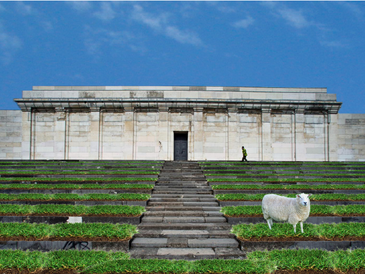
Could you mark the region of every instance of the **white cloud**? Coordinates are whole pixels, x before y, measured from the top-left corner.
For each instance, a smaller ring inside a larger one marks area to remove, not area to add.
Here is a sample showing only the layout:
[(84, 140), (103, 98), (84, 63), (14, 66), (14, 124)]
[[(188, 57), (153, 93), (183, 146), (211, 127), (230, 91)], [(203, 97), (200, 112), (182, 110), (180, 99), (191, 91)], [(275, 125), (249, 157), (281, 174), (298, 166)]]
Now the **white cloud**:
[(147, 26), (155, 31), (175, 40), (180, 43), (193, 45), (198, 46), (202, 46), (203, 42), (202, 41), (197, 34), (191, 31), (187, 30), (181, 30), (177, 27), (168, 23), (168, 20), (171, 14), (166, 13), (162, 13), (158, 15), (154, 15), (146, 12), (143, 9), (140, 5), (135, 5), (132, 14), (132, 19), (139, 23), (143, 24)]
[(253, 24), (256, 21), (250, 16), (245, 17), (247, 18), (238, 21), (232, 24), (234, 27), (239, 28), (246, 28)]
[(173, 26), (168, 26), (167, 28), (166, 26), (165, 32), (168, 37), (172, 38), (177, 41), (181, 43), (187, 44), (191, 44), (196, 46), (200, 46), (203, 44), (200, 38), (194, 33), (187, 31), (182, 31), (177, 28)]
[(161, 30), (163, 26), (167, 23), (167, 19), (168, 15), (167, 13), (160, 14), (159, 16), (154, 16), (144, 11), (142, 7), (139, 5), (134, 5), (134, 8), (132, 12), (132, 19), (140, 23), (142, 23), (155, 30)]
[(116, 48), (119, 46), (126, 46), (135, 51), (143, 52), (145, 51), (143, 47), (138, 45), (136, 41), (136, 37), (129, 32), (125, 31), (113, 31), (102, 28), (94, 29), (89, 26), (85, 26), (85, 34), (86, 38), (84, 43), (88, 54), (92, 55), (96, 58), (99, 58), (103, 51), (102, 48), (107, 47), (112, 47)]
[(323, 46), (331, 48), (343, 48), (347, 47), (347, 45), (340, 41), (320, 41), (320, 44)]
[(75, 10), (78, 12), (84, 12), (88, 11), (92, 8), (92, 4), (90, 2), (84, 1), (67, 1), (66, 4), (70, 6)]
[(311, 25), (311, 24), (305, 17), (302, 13), (301, 11), (296, 10), (285, 7), (281, 8), (280, 7), (277, 11), (282, 18), (287, 21), (288, 24), (298, 29), (307, 27)]
[(344, 8), (348, 10), (351, 14), (355, 16), (355, 18), (359, 19), (360, 20), (364, 19), (364, 13), (360, 8), (358, 4), (346, 2), (340, 1), (339, 2), (335, 2), (340, 5)]
[(26, 4), (22, 2), (18, 2), (17, 1), (16, 6), (17, 11), (23, 15), (33, 15), (37, 13), (37, 11), (30, 5)]
[(3, 64), (7, 65), (7, 64), (11, 63), (12, 59), (14, 53), (22, 47), (22, 42), (17, 36), (10, 34), (6, 32), (1, 24), (0, 25), (0, 59)]
[(96, 12), (95, 11), (93, 15), (95, 16), (95, 17), (100, 19), (104, 21), (109, 21), (115, 18), (116, 14), (116, 12), (114, 11), (110, 2), (102, 2), (101, 5), (101, 10)]

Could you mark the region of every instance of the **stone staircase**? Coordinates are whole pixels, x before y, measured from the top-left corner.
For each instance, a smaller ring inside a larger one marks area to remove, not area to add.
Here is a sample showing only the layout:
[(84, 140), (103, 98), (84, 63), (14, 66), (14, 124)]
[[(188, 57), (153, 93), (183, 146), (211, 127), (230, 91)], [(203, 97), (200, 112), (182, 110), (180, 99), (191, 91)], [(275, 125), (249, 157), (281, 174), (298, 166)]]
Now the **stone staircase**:
[(202, 259), (227, 258), (232, 259), (244, 258), (246, 256), (239, 249), (239, 243), (230, 232), (231, 226), (221, 212), (218, 203), (214, 197), (202, 171), (197, 162), (165, 162), (146, 209), (147, 209), (138, 228), (139, 232), (132, 241), (130, 252), (132, 258), (189, 259), (187, 260)]

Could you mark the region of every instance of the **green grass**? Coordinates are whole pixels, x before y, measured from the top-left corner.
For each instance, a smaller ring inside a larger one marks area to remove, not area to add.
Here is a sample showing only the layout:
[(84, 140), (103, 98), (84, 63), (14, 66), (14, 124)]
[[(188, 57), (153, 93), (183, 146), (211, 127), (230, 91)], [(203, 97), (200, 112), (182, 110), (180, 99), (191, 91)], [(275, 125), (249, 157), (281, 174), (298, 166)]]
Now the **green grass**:
[(308, 250), (309, 249), (291, 250), (282, 249), (284, 250), (264, 251), (256, 251), (247, 254), (247, 259), (241, 260), (228, 260), (222, 259), (189, 261), (179, 260), (137, 259), (130, 259), (128, 254), (121, 252), (87, 251), (79, 251), (75, 250), (46, 252), (32, 251), (6, 250), (0, 250), (0, 269), (4, 271), (11, 269), (22, 271), (23, 270), (31, 272), (42, 271), (59, 271), (66, 270), (81, 273), (134, 273), (147, 274), (151, 273), (182, 274), (203, 274), (266, 273), (273, 273), (277, 270), (296, 271), (306, 270), (309, 271), (332, 271), (341, 272), (365, 270), (365, 250), (359, 249), (342, 251)]
[(23, 200), (30, 201), (147, 201), (151, 195), (147, 194), (132, 193), (110, 194), (83, 194), (83, 195), (67, 193), (55, 194), (0, 194), (0, 200), (7, 201), (25, 201)]
[(127, 240), (137, 233), (137, 226), (126, 224), (91, 223), (78, 223), (70, 224), (66, 223), (49, 225), (50, 224), (10, 223), (0, 223), (0, 237), (7, 239), (14, 237), (24, 237), (25, 239), (40, 240), (51, 240), (55, 238), (64, 239), (71, 237), (92, 239), (102, 237), (110, 240), (114, 239), (120, 241)]
[[(310, 198), (311, 201), (365, 201), (365, 194), (313, 194)], [(234, 193), (228, 193), (226, 194), (217, 194), (216, 193), (215, 198), (220, 201), (261, 201), (266, 194), (256, 194)], [(291, 198), (295, 198), (297, 194), (288, 194), (284, 195), (282, 194), (278, 194), (278, 195)]]
[(98, 182), (102, 183), (107, 182), (128, 182), (132, 181), (136, 182), (147, 181), (156, 181), (156, 178), (151, 178), (147, 177), (141, 178), (134, 177), (112, 178), (96, 178), (92, 177), (88, 178), (77, 178), (79, 177), (71, 178), (55, 178), (33, 177), (0, 177), (0, 182)]
[(303, 178), (287, 178), (283, 179), (277, 178), (207, 178), (208, 183), (209, 182), (256, 182), (277, 183), (286, 183), (307, 182), (359, 182), (363, 183), (365, 182), (365, 178), (313, 178), (309, 179)]
[(211, 186), (213, 190), (271, 190), (275, 189), (284, 190), (332, 190), (345, 189), (349, 190), (354, 189), (365, 189), (365, 184), (358, 185), (352, 184), (341, 184), (333, 185), (335, 184), (313, 185), (291, 185), (269, 184), (263, 185), (251, 184), (253, 185), (247, 184), (223, 184), (221, 185), (213, 185)]
[(0, 171), (0, 175), (20, 175), (24, 176), (29, 175), (157, 175), (161, 172), (155, 171), (46, 171), (42, 170), (38, 171), (21, 171), (17, 170), (15, 171)]
[(293, 237), (304, 240), (314, 238), (321, 240), (326, 240), (341, 239), (345, 237), (365, 237), (365, 227), (364, 223), (350, 223), (328, 224), (321, 224), (317, 225), (304, 223), (303, 234), (300, 231), (299, 225), (297, 225), (297, 232), (295, 233), (291, 224), (285, 223), (274, 223), (271, 230), (266, 223), (260, 223), (258, 224), (239, 224), (233, 226), (231, 232), (242, 240), (259, 239), (265, 237), (272, 237), (278, 239), (284, 239), (288, 237)]
[[(338, 205), (334, 206), (324, 205), (311, 205), (310, 212), (310, 216), (318, 215), (335, 216), (341, 216), (356, 215), (358, 216), (365, 215), (365, 205)], [(222, 207), (221, 212), (225, 215), (229, 217), (237, 217), (247, 215), (258, 216), (262, 216), (262, 209), (261, 204), (257, 206), (230, 206)]]
[[(217, 174), (213, 173), (215, 174), (210, 173), (204, 175), (207, 176), (222, 177), (227, 176), (238, 177), (236, 176), (243, 177), (268, 177), (272, 176), (279, 177), (333, 177), (352, 177), (356, 176), (357, 177), (361, 177), (365, 176), (365, 174), (363, 173), (352, 173), (348, 172), (350, 173), (320, 173), (316, 174), (310, 173), (306, 174), (300, 173), (295, 173), (283, 174), (285, 173), (277, 174), (276, 173), (272, 174), (264, 173), (258, 174), (246, 173), (248, 174), (242, 173), (237, 173)], [(208, 178), (211, 179), (217, 179), (215, 178)], [(299, 179), (297, 178), (292, 178), (295, 179)], [(224, 178), (222, 179), (226, 179), (228, 178)]]
[(0, 184), (0, 189), (76, 189), (126, 189), (148, 189), (152, 189), (154, 188), (154, 184), (65, 184), (51, 184), (53, 185), (47, 184), (22, 184), (16, 183), (18, 184)]
[(101, 215), (122, 216), (131, 217), (140, 216), (144, 211), (145, 213), (145, 208), (141, 206), (115, 205), (99, 205), (89, 206), (79, 205), (57, 204), (49, 204), (29, 205), (7, 204), (0, 204), (0, 215), (6, 215), (8, 216), (15, 215), (32, 216), (30, 215), (40, 216), (51, 215), (55, 216), (59, 215), (64, 216), (86, 216)]

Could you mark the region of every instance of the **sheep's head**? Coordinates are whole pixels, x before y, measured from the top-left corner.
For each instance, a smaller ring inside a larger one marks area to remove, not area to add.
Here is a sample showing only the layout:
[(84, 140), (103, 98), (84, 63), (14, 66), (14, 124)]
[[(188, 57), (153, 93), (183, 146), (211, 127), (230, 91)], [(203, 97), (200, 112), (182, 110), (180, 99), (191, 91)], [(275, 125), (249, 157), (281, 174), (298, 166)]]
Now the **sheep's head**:
[(313, 195), (312, 194), (308, 194), (302, 193), (300, 194), (298, 194), (297, 193), (296, 198), (298, 202), (301, 206), (309, 206), (310, 204), (309, 196)]

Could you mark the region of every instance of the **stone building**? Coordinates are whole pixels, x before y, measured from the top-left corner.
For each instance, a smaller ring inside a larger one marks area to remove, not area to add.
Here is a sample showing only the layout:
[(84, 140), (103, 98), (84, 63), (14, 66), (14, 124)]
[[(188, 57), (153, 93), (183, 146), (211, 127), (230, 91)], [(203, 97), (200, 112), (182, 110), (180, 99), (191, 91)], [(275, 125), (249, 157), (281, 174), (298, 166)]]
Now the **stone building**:
[(0, 111), (0, 159), (79, 159), (194, 160), (241, 160), (241, 145), (247, 148), (249, 160), (264, 161), (352, 161), (365, 160), (365, 114), (338, 114), (341, 104), (337, 102), (335, 94), (328, 94), (326, 88), (284, 88), (236, 87), (169, 86), (37, 86), (29, 91), (23, 91), (22, 99), (14, 99), (21, 109), (12, 111), (6, 110)]

